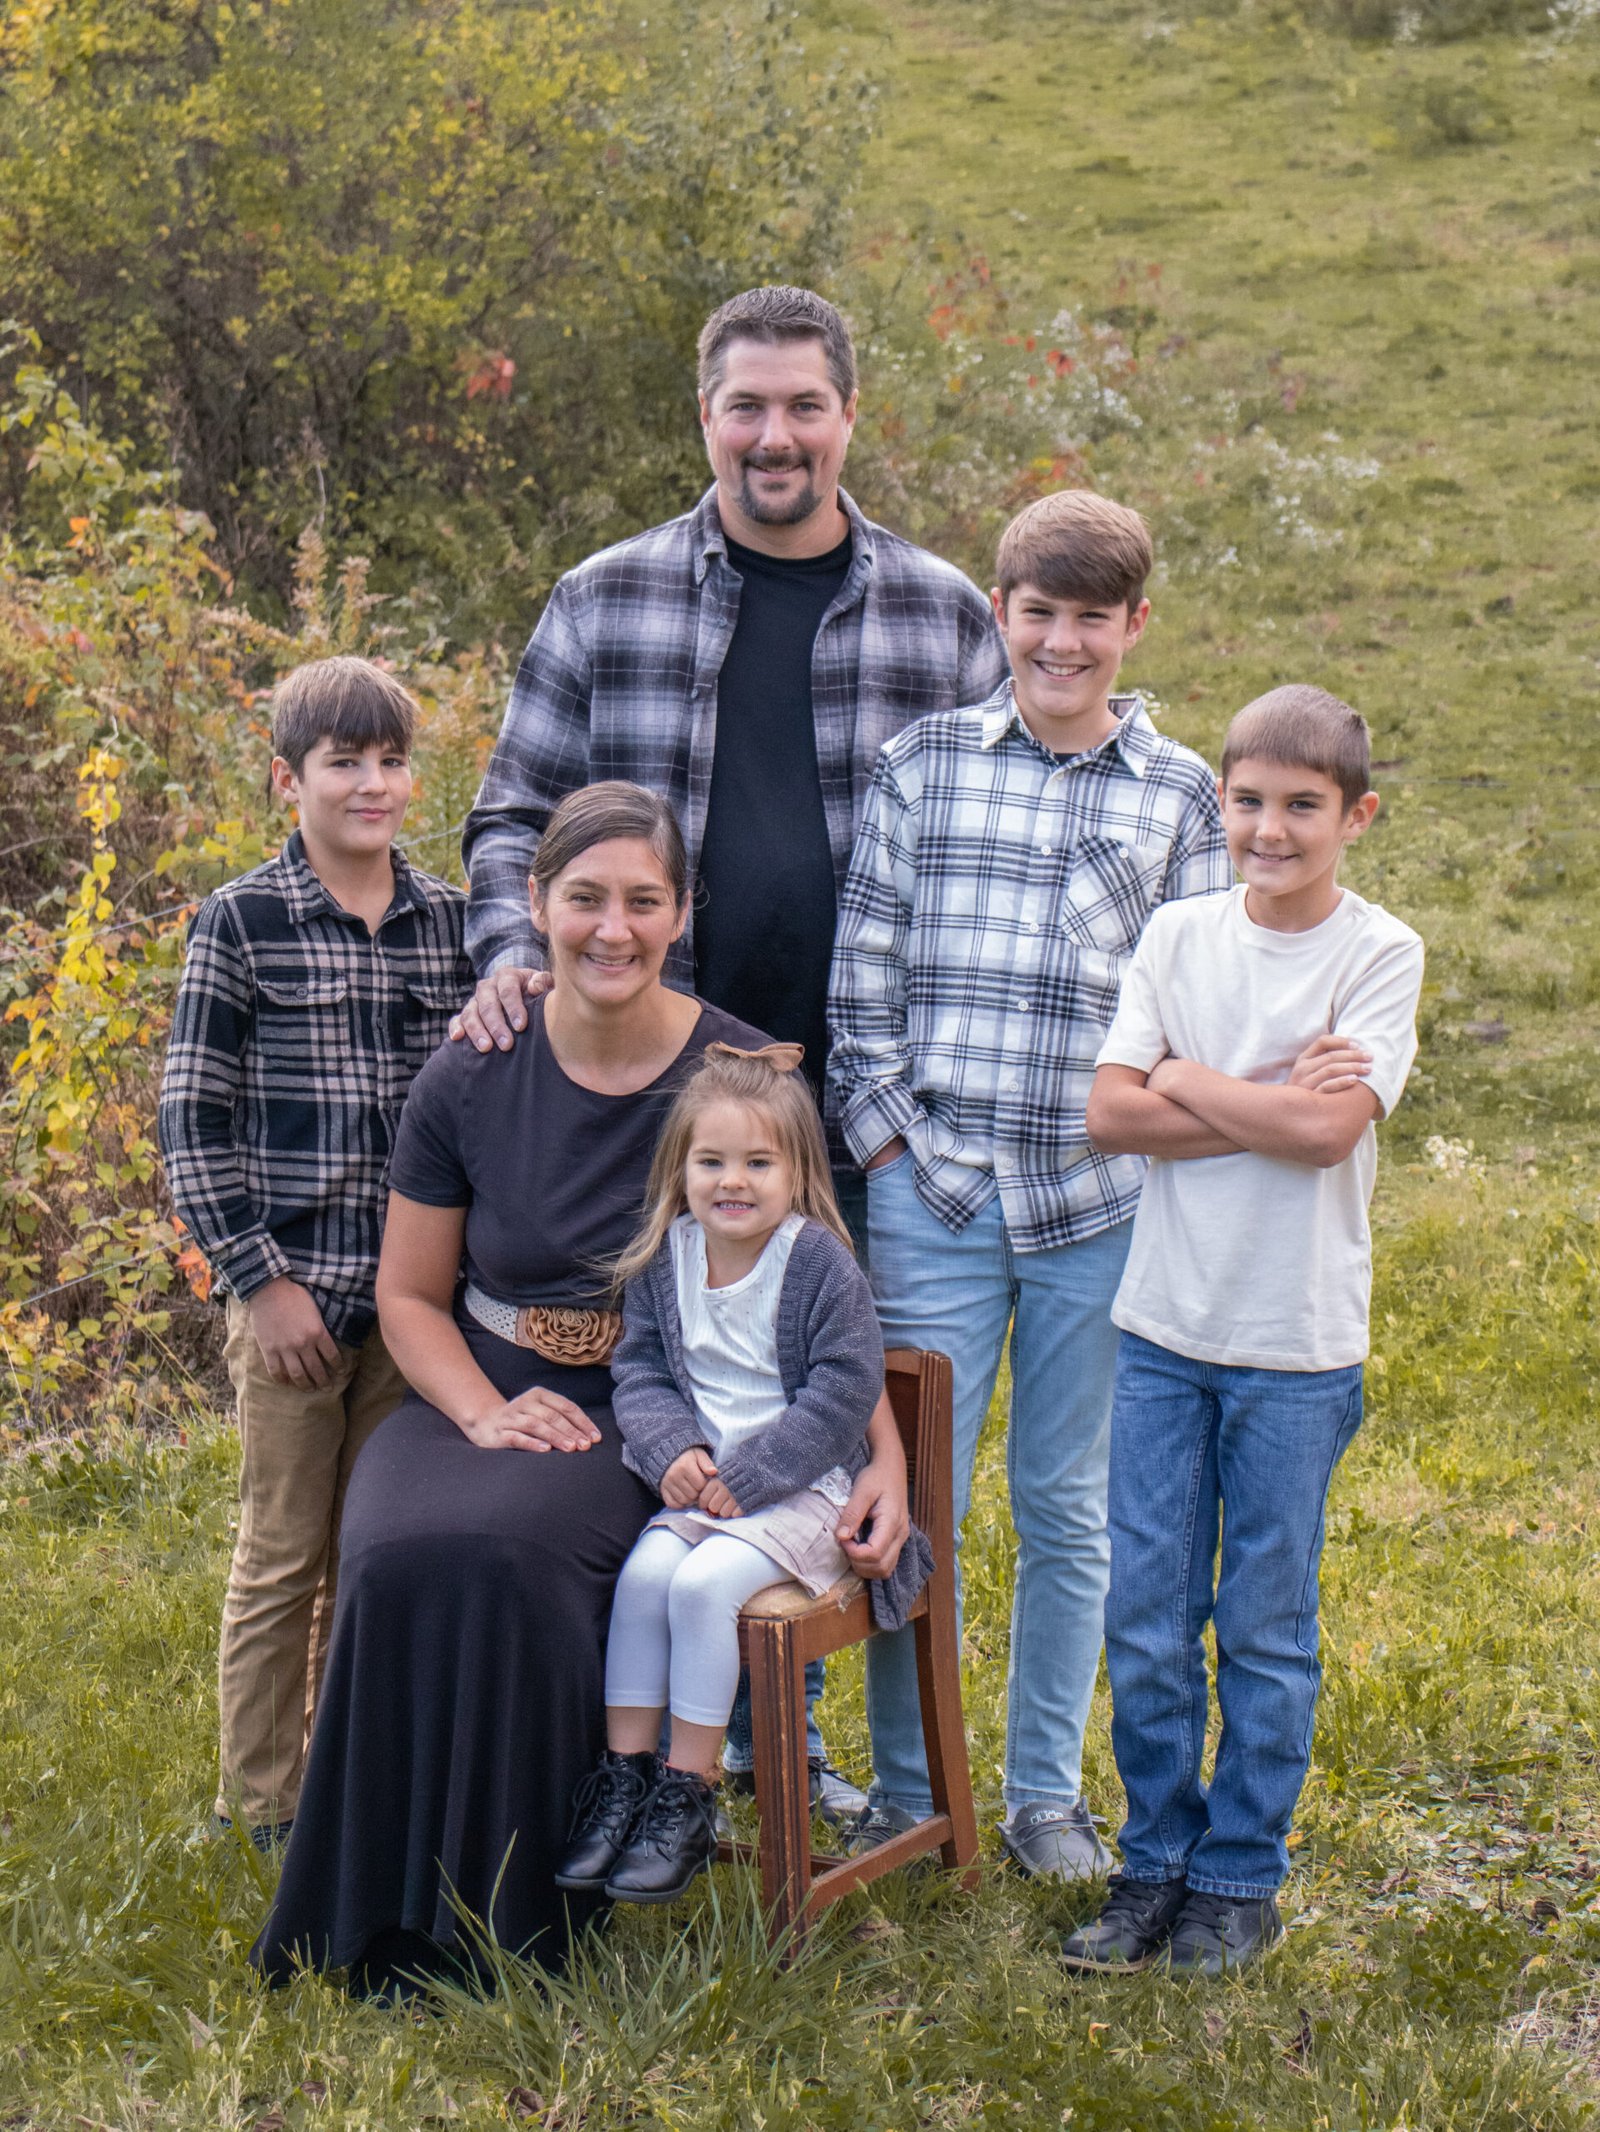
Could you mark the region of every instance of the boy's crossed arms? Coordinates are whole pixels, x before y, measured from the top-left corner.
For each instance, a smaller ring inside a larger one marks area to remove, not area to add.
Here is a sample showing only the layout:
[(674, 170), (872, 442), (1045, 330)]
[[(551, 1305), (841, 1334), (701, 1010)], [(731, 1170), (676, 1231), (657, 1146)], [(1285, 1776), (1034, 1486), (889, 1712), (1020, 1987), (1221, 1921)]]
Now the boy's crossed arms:
[(1315, 1038), (1297, 1057), (1286, 1083), (1262, 1083), (1223, 1073), (1199, 1062), (1168, 1054), (1147, 1073), (1111, 1062), (1099, 1067), (1086, 1109), (1090, 1141), (1103, 1153), (1134, 1153), (1169, 1160), (1196, 1159), (1247, 1152), (1328, 1169), (1347, 1159), (1382, 1109), (1376, 1093), (1366, 1082), (1373, 1056), (1360, 1042), (1331, 1031)]

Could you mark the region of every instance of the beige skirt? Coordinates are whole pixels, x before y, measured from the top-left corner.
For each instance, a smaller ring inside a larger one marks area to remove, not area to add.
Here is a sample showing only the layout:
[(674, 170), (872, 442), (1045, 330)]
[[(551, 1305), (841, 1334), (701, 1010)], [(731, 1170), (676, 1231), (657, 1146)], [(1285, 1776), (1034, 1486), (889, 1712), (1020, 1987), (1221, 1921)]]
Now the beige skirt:
[(680, 1511), (663, 1508), (650, 1522), (650, 1527), (667, 1529), (691, 1545), (716, 1534), (726, 1534), (745, 1541), (772, 1558), (813, 1597), (822, 1594), (849, 1572), (850, 1565), (834, 1533), (840, 1506), (809, 1487), (754, 1514), (721, 1519), (696, 1509)]

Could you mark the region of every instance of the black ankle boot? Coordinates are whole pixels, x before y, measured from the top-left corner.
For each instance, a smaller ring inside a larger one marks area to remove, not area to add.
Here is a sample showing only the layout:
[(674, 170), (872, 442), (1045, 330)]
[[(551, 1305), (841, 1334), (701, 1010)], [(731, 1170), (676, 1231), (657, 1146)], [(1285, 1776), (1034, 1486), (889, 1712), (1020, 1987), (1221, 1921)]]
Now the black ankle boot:
[(597, 1765), (577, 1786), (567, 1849), (555, 1873), (555, 1884), (563, 1890), (601, 1891), (628, 1840), (637, 1816), (655, 1781), (660, 1765), (654, 1750), (625, 1755), (603, 1750)]
[(695, 1772), (664, 1766), (636, 1818), (629, 1839), (606, 1882), (605, 1891), (611, 1899), (641, 1903), (667, 1902), (681, 1896), (716, 1855), (716, 1789)]

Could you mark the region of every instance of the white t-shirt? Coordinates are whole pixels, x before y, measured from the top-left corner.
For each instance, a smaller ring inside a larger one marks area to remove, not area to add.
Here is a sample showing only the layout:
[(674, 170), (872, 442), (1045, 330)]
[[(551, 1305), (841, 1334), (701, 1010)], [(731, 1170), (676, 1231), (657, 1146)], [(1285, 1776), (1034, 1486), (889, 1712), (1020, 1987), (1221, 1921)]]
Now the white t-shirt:
[[(1329, 1370), (1361, 1362), (1367, 1353), (1372, 1258), (1367, 1213), (1376, 1171), (1376, 1136), (1370, 1124), (1346, 1161), (1326, 1169), (1250, 1152), (1188, 1160), (1151, 1160), (1138, 1207), (1129, 1257), (1111, 1315), (1117, 1326), (1191, 1358), (1229, 1365), (1297, 1371)], [(1315, 1037), (1332, 1032), (1358, 1040), (1373, 1054), (1368, 1082), (1385, 1117), (1399, 1099), (1416, 1052), (1415, 1018), (1423, 967), (1423, 943), (1410, 927), (1346, 889), (1329, 918), (1307, 932), (1275, 933), (1248, 919), (1243, 885), (1227, 894), (1165, 903), (1152, 915), (1123, 980), (1119, 1008), (1097, 1061), (1149, 1072), (1169, 1054), (1263, 1085), (1286, 1083), (1295, 1060)]]
[[(708, 1286), (704, 1230), (691, 1215), (678, 1216), (669, 1229), (685, 1365), (697, 1414), (704, 1424), (713, 1459), (720, 1465), (740, 1443), (785, 1414), (788, 1404), (777, 1356), (776, 1325), (782, 1287), (793, 1243), (804, 1225), (804, 1216), (794, 1212), (773, 1232), (752, 1270), (737, 1282), (715, 1288)], [(835, 1468), (811, 1485), (840, 1504), (849, 1498), (851, 1480), (842, 1468)]]

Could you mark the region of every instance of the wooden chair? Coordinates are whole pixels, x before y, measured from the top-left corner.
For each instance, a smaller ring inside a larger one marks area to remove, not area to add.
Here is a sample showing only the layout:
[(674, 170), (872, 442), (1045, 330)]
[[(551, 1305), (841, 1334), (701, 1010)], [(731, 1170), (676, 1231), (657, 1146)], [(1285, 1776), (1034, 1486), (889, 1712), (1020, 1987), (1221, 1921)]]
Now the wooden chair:
[(911, 1613), (921, 1711), (935, 1813), (870, 1852), (851, 1858), (812, 1853), (804, 1680), (806, 1664), (876, 1635), (867, 1586), (852, 1574), (814, 1600), (792, 1582), (759, 1592), (744, 1606), (740, 1622), (741, 1653), (751, 1673), (756, 1798), (761, 1822), (759, 1845), (723, 1843), (720, 1857), (758, 1860), (772, 1937), (791, 1932), (799, 1942), (825, 1906), (921, 1855), (936, 1850), (966, 1888), (976, 1888), (978, 1845), (963, 1724), (956, 1617), (951, 1464), (951, 1365), (946, 1355), (899, 1348), (885, 1354), (887, 1388), (906, 1453), (913, 1518), (930, 1540), (936, 1568)]

